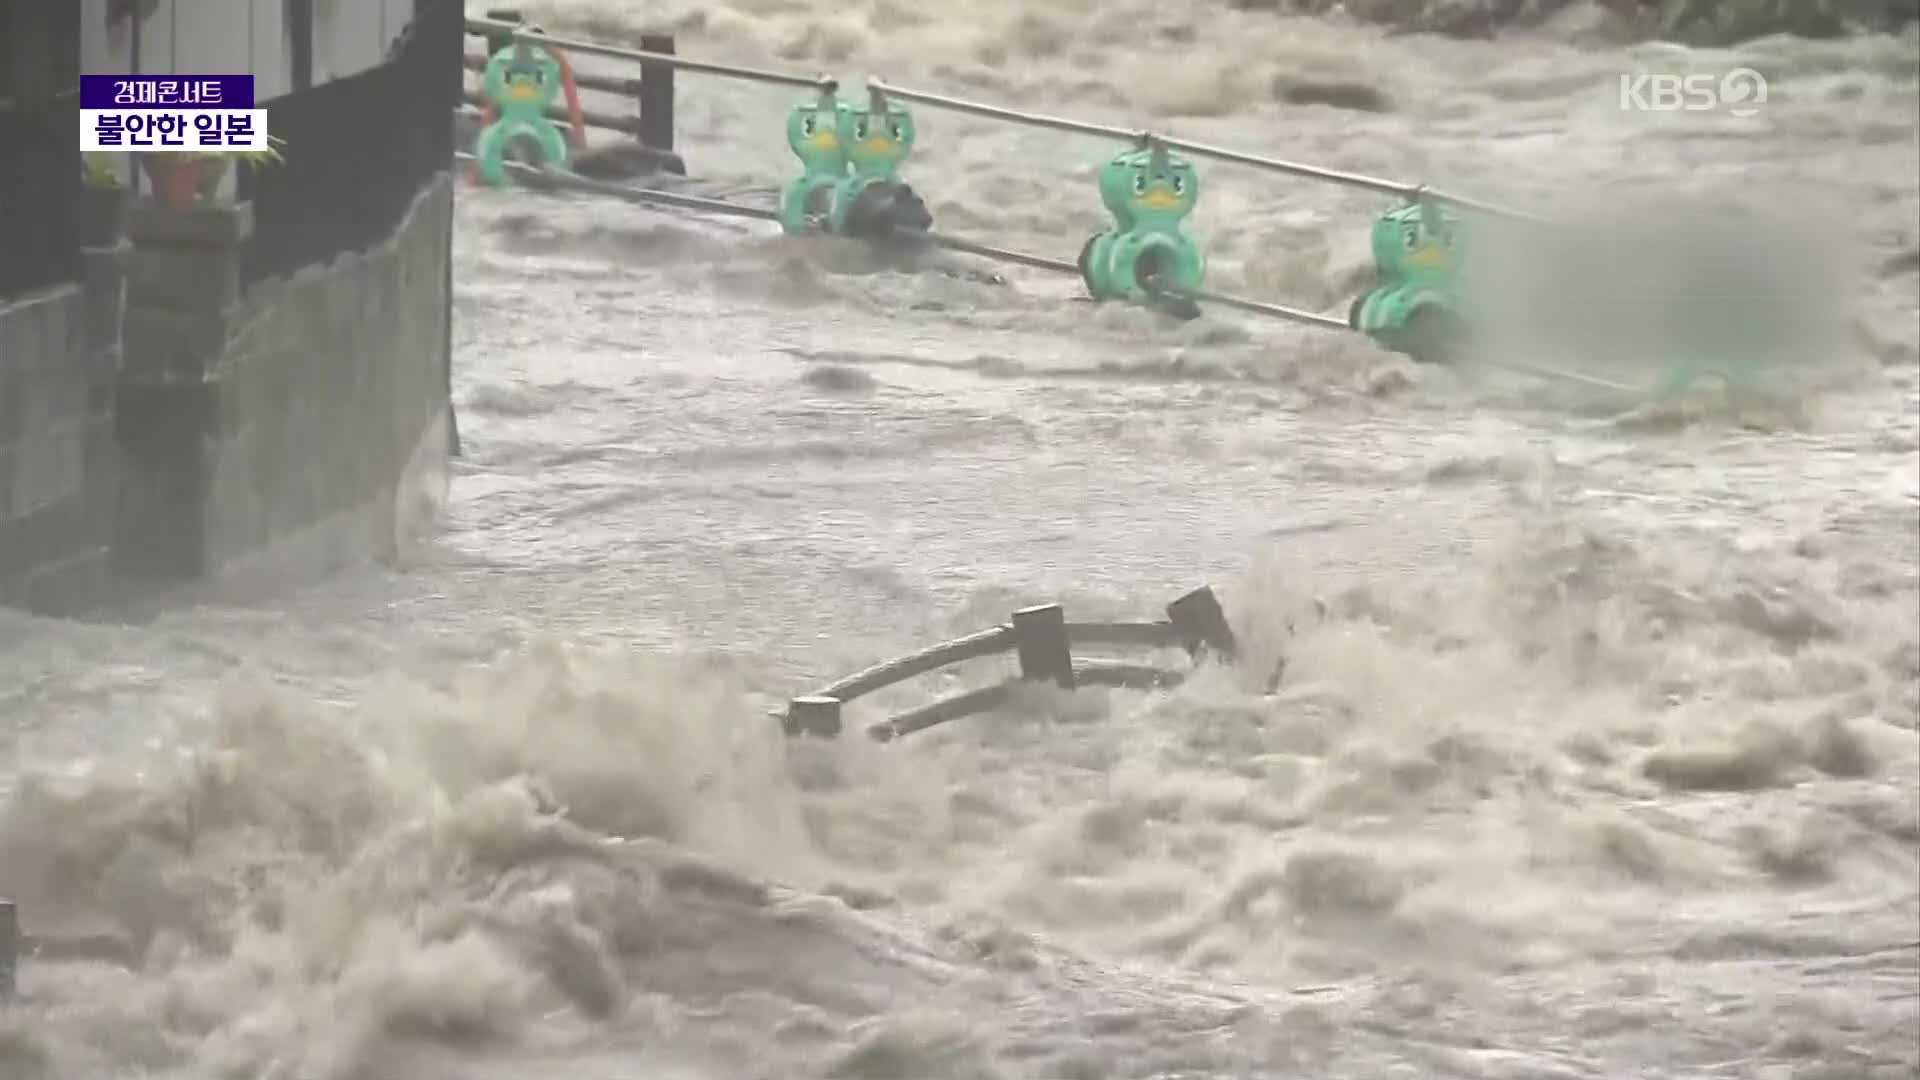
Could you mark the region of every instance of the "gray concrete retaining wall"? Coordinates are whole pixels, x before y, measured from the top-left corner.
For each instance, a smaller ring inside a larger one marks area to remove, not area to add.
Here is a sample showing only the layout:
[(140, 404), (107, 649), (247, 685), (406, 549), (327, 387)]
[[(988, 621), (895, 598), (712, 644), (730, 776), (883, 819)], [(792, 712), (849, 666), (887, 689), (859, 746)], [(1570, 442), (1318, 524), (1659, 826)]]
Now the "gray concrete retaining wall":
[(79, 612), (102, 600), (108, 591), (118, 457), (114, 441), (113, 393), (118, 354), (120, 284), (112, 252), (91, 252), (86, 255), (90, 281), (86, 286), (67, 285), (0, 302), (0, 604), (59, 615)]
[(122, 574), (154, 583), (308, 576), (391, 553), (401, 529), (408, 477), (444, 468), (449, 410), (446, 375), (452, 179), (444, 173), (426, 187), (385, 245), (240, 291), (239, 250), (251, 226), (244, 208), (209, 209), (189, 215), (137, 206), (128, 227), (133, 243), (127, 270), (124, 371), (119, 386), (118, 432), (127, 474), (118, 507), (115, 549)]
[(424, 188), (393, 235), (378, 247), (242, 290), (239, 256), (252, 224), (246, 207), (209, 207), (185, 213), (136, 204), (128, 218), (127, 244), (85, 253), (86, 281), (0, 302), (0, 604), (50, 614), (75, 614), (140, 587), (304, 577), (391, 553), (414, 525), (415, 492), (432, 497), (435, 478), (444, 479), (451, 420), (448, 380), (452, 178), (443, 172)]

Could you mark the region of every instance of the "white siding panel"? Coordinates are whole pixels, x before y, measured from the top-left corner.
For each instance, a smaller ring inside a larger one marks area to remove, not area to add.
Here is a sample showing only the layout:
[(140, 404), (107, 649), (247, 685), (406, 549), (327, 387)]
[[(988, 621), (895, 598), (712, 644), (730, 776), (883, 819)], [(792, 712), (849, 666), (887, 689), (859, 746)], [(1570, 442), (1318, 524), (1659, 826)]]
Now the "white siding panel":
[[(109, 0), (81, 0), (82, 38), (82, 73), (94, 75), (132, 74), (133, 23), (129, 20), (121, 20), (109, 27), (106, 20)], [(114, 155), (115, 165), (123, 183), (133, 184), (134, 168), (131, 154)]]
[(178, 70), (175, 63), (175, 44), (176, 40), (175, 9), (178, 0), (157, 0), (153, 13), (140, 24), (139, 31), (139, 74), (175, 74)]
[(264, 107), (269, 99), (283, 95), (291, 90), (291, 49), (285, 30), (285, 0), (252, 0), (249, 25), (250, 45), (250, 69), (254, 77), (255, 98), (257, 107)]
[(378, 64), (384, 57), (382, 0), (314, 0), (315, 21), (314, 34), (314, 81), (318, 83), (354, 74)]
[(381, 0), (383, 11), (382, 58), (386, 56), (404, 32), (411, 21), (414, 9), (414, 0)]
[(205, 0), (174, 0), (174, 70), (180, 74), (249, 74), (251, 63), (250, 3), (210, 3)]
[(109, 0), (80, 0), (82, 27), (82, 73), (101, 75), (132, 74), (132, 23), (128, 20), (122, 20), (109, 27), (106, 21)]

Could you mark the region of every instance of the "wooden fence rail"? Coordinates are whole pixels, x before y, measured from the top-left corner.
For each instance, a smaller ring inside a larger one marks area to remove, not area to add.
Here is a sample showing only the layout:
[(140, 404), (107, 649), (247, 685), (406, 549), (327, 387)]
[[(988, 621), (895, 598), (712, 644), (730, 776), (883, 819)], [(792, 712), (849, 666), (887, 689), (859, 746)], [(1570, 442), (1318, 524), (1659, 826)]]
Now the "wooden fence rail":
[(843, 706), (859, 697), (954, 664), (1012, 652), (1019, 658), (1020, 677), (949, 697), (870, 725), (866, 734), (882, 742), (998, 707), (1021, 682), (1047, 682), (1066, 689), (1094, 686), (1146, 689), (1176, 685), (1185, 677), (1179, 670), (1113, 660), (1074, 660), (1074, 646), (1105, 645), (1184, 649), (1195, 662), (1206, 655), (1230, 662), (1238, 658), (1237, 642), (1215, 594), (1206, 586), (1180, 597), (1166, 608), (1166, 620), (1150, 622), (1068, 622), (1060, 605), (1043, 605), (1014, 612), (1009, 622), (849, 675), (812, 694), (791, 699), (782, 726), (789, 736), (837, 737), (843, 730)]
[[(653, 150), (672, 154), (675, 140), (675, 68), (666, 64), (642, 62), (639, 78), (614, 77), (576, 71), (573, 78), (578, 87), (617, 95), (634, 100), (634, 113), (626, 115), (582, 108), (582, 118), (588, 126), (623, 132)], [(512, 42), (496, 33), (497, 24), (522, 22), (517, 11), (490, 11), (486, 20), (466, 20), (467, 34), (485, 39), (484, 53), (464, 55), (463, 61), (467, 71), (482, 72), (489, 57)], [(675, 38), (669, 34), (642, 35), (641, 50), (669, 56), (676, 52)], [(487, 102), (477, 87), (464, 91), (466, 102), (483, 107)], [(564, 121), (569, 118), (564, 108), (556, 106), (546, 110), (551, 118)]]

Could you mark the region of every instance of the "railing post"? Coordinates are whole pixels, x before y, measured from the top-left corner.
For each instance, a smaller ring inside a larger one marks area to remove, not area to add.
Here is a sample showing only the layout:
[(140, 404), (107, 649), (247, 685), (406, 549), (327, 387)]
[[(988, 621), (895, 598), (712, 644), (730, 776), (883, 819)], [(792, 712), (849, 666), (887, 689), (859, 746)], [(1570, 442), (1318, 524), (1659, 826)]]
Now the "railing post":
[(1016, 648), (1023, 680), (1052, 682), (1065, 689), (1072, 690), (1076, 684), (1064, 611), (1061, 605), (1053, 604), (1027, 608), (1015, 612), (1012, 617)]
[(806, 696), (792, 699), (783, 722), (783, 730), (789, 736), (804, 735), (825, 738), (836, 738), (842, 732), (841, 701), (837, 698), (817, 696)]
[(1204, 652), (1212, 653), (1222, 660), (1230, 662), (1237, 658), (1237, 641), (1218, 599), (1209, 587), (1204, 586), (1182, 596), (1167, 606), (1166, 611), (1169, 619), (1190, 655), (1197, 658)]
[(14, 996), (16, 986), (16, 976), (20, 939), (17, 909), (13, 901), (0, 898), (0, 1003), (10, 999)]
[[(638, 101), (640, 142), (648, 148), (669, 153), (674, 150), (675, 108), (675, 69), (670, 65), (643, 61), (641, 65), (640, 92)], [(671, 35), (654, 34), (641, 36), (640, 43), (642, 51), (670, 55), (676, 52), (675, 38)]]
[[(486, 12), (486, 19), (496, 22), (519, 24), (524, 22), (522, 13), (516, 9), (491, 9)], [(511, 34), (495, 33), (486, 37), (486, 49), (485, 58), (489, 59), (498, 52), (512, 44)]]

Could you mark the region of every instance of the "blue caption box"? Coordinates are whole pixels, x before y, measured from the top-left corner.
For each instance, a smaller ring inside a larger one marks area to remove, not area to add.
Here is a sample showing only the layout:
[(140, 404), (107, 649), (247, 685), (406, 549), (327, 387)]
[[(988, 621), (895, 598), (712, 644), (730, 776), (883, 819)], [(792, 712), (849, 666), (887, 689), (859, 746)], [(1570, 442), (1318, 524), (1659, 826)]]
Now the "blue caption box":
[(254, 77), (250, 75), (82, 75), (80, 90), (80, 108), (84, 110), (160, 109), (204, 108), (209, 109), (254, 109)]
[(158, 152), (213, 148), (259, 150), (271, 148), (267, 132), (268, 110), (157, 109), (87, 110), (80, 111), (80, 140), (82, 152)]

